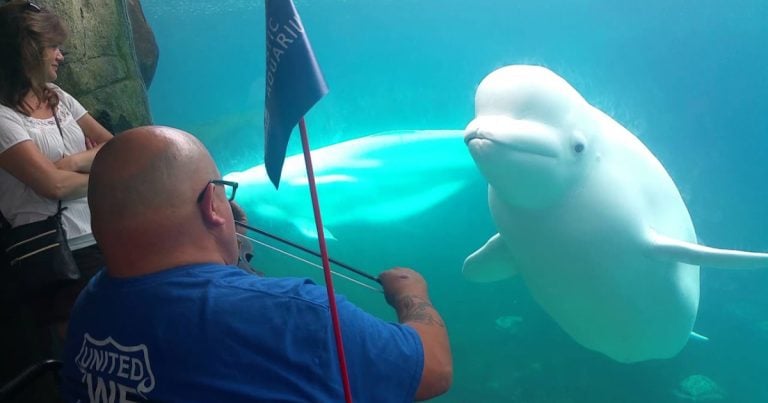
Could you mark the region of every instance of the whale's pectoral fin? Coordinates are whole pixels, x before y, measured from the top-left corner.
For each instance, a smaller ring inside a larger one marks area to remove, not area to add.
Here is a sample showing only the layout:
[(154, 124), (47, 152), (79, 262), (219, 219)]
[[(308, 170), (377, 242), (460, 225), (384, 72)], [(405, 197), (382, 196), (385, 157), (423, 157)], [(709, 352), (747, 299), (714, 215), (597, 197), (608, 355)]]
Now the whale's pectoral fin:
[[(293, 224), (300, 233), (305, 237), (312, 240), (317, 240), (318, 236), (316, 223), (306, 220), (294, 220)], [(327, 228), (323, 226), (324, 235), (326, 239), (335, 241), (337, 240), (333, 233)]]
[(692, 340), (709, 341), (709, 338), (705, 336), (700, 334), (693, 331), (691, 331), (690, 334), (690, 339)]
[(658, 259), (673, 261), (701, 266), (728, 269), (745, 269), (768, 268), (768, 254), (735, 250), (713, 248), (672, 238), (650, 231), (649, 235), (651, 247), (651, 253)]
[(487, 241), (485, 245), (466, 258), (462, 270), (463, 274), (468, 280), (478, 282), (488, 282), (500, 280), (513, 276), (517, 272), (514, 268), (514, 259), (509, 250), (502, 240), (499, 234), (496, 234)]

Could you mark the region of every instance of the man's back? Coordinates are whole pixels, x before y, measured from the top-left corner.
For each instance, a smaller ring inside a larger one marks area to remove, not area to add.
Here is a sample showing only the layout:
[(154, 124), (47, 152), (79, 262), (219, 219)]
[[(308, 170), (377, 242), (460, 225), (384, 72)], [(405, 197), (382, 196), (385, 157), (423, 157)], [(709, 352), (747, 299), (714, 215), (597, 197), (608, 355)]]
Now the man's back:
[[(256, 277), (231, 266), (201, 264), (180, 267), (144, 276), (121, 279), (111, 278), (103, 271), (93, 279), (76, 304), (65, 350), (62, 391), (68, 401), (115, 402), (140, 400), (193, 402), (228, 401), (344, 401), (343, 393), (325, 289), (302, 279)], [(339, 297), (338, 305), (354, 400), (364, 402), (412, 401), (421, 378), (424, 355), (419, 335), (410, 327), (381, 321)]]
[[(344, 397), (325, 289), (302, 280), (259, 278), (235, 267), (239, 254), (232, 207), (238, 183), (224, 180), (205, 146), (192, 134), (168, 127), (146, 126), (125, 131), (103, 146), (93, 160), (88, 190), (93, 232), (106, 261), (106, 268), (92, 280), (75, 305), (65, 346), (62, 393), (67, 402), (118, 402), (144, 400), (171, 402), (308, 401), (344, 401)], [(338, 308), (353, 398), (358, 402), (407, 401), (432, 398), (446, 392), (452, 383), (452, 359), (445, 323), (430, 301), (425, 278), (411, 269), (399, 267), (384, 271), (378, 277), (386, 302), (396, 311), (399, 324), (385, 323), (339, 298)]]

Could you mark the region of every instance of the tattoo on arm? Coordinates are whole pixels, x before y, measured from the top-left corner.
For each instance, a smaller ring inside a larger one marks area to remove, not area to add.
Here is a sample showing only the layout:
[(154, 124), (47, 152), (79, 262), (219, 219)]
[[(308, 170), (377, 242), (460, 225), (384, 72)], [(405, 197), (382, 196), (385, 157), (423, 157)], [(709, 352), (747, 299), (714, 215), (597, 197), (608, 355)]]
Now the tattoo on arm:
[(445, 325), (430, 302), (426, 299), (418, 296), (407, 295), (399, 298), (397, 302), (398, 310), (398, 315), (401, 322), (416, 322), (428, 325), (433, 325), (445, 328)]

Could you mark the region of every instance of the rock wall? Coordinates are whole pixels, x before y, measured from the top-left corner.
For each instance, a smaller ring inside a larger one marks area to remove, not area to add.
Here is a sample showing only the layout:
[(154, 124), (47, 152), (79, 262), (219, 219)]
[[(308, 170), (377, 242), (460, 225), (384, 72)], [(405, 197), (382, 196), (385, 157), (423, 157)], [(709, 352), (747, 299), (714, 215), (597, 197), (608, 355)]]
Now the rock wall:
[[(152, 78), (157, 61), (157, 48), (151, 30), (145, 20), (138, 0), (48, 0), (42, 3), (62, 17), (70, 32), (70, 37), (64, 45), (65, 55), (65, 66), (60, 69), (58, 84), (78, 99), (92, 115), (114, 134), (129, 128), (152, 123), (146, 88)], [(141, 40), (144, 56), (155, 58), (144, 64), (145, 74), (143, 78), (133, 36), (137, 30), (142, 32)], [(129, 15), (134, 15), (134, 29)]]
[(134, 47), (136, 53), (141, 74), (146, 87), (149, 88), (156, 70), (159, 57), (159, 50), (152, 30), (145, 17), (139, 0), (127, 0), (127, 7), (128, 15), (132, 31), (132, 35)]

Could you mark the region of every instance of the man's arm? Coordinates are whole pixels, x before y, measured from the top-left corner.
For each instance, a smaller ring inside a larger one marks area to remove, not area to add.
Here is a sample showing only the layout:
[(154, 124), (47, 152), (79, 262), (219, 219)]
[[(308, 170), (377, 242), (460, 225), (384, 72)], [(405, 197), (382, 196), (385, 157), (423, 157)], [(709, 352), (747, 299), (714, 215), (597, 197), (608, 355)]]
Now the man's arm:
[(400, 323), (413, 327), (420, 336), (424, 351), (424, 367), (420, 383), (415, 396), (415, 400), (424, 400), (437, 396), (446, 392), (452, 383), (452, 359), (446, 327), (441, 317), (432, 305), (428, 296), (426, 283), (421, 275), (412, 270), (403, 268), (396, 268), (383, 272), (379, 278), (383, 286), (387, 302), (396, 310)]

